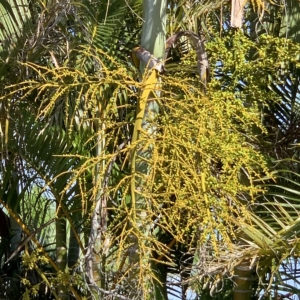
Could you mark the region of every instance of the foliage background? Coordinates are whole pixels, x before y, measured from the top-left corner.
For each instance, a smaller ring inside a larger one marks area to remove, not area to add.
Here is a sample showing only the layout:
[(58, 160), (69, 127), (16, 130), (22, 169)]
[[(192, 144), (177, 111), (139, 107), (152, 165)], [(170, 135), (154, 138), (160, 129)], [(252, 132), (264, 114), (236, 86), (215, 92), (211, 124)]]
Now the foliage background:
[[(226, 1), (169, 1), (167, 8), (167, 36), (184, 29), (206, 37), (205, 47), (210, 67), (209, 81), (204, 91), (197, 69), (197, 56), (190, 41), (183, 36), (173, 46), (165, 63), (167, 72), (159, 74), (153, 69), (140, 73), (131, 60), (132, 49), (141, 39), (142, 1), (88, 1), (63, 3), (48, 1), (9, 1), (1, 0), (0, 44), (1, 205), (10, 218), (9, 236), (1, 236), (1, 270), (2, 298), (93, 299), (165, 299), (173, 293), (186, 300), (186, 289), (192, 289), (198, 299), (240, 299), (242, 287), (238, 286), (236, 268), (245, 265), (251, 272), (252, 287), (244, 289), (262, 299), (298, 295), (298, 290), (289, 283), (297, 280), (297, 268), (299, 220), (298, 165), (299, 48), (297, 30), (299, 5), (289, 0), (283, 3), (252, 1), (245, 5), (242, 29), (230, 28), (232, 6)], [(141, 106), (144, 100), (157, 103), (158, 113), (144, 118), (137, 139), (133, 138)], [(168, 283), (170, 276), (174, 276), (176, 282)], [(287, 31), (287, 21), (292, 29)]]

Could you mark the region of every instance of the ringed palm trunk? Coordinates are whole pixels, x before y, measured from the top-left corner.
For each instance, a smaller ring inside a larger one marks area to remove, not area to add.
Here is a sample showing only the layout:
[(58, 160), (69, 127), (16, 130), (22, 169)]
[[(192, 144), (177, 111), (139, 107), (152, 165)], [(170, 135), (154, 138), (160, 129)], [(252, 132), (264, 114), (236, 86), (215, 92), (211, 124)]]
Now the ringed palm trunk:
[[(61, 210), (61, 206), (58, 211), (58, 219), (56, 223), (56, 251), (57, 265), (58, 269), (62, 272), (66, 272), (67, 260), (67, 250), (66, 243), (67, 239), (66, 228), (66, 219), (64, 218), (62, 208)], [(61, 283), (58, 287), (58, 298), (62, 300), (68, 299), (68, 294), (66, 285), (62, 284)]]
[(79, 251), (80, 249), (79, 244), (77, 238), (78, 238), (78, 234), (73, 231), (70, 225), (69, 234), (69, 238), (68, 257), (68, 268), (72, 268), (78, 262), (79, 256)]
[[(150, 262), (151, 257), (151, 253), (142, 247), (147, 246), (150, 226), (147, 220), (147, 207), (152, 206), (148, 199), (143, 195), (143, 189), (146, 185), (143, 176), (148, 175), (151, 170), (151, 165), (147, 162), (151, 161), (153, 145), (148, 146), (145, 150), (141, 136), (141, 130), (151, 138), (155, 137), (156, 131), (156, 127), (153, 123), (159, 112), (158, 104), (154, 98), (160, 97), (159, 92), (152, 88), (154, 84), (159, 84), (159, 79), (157, 76), (157, 71), (152, 70), (149, 78), (145, 80), (145, 86), (151, 85), (151, 90), (149, 94), (142, 91), (134, 130), (133, 139), (133, 145), (136, 141), (136, 147), (131, 161), (132, 175), (132, 183), (131, 187), (133, 214), (133, 222), (132, 226), (138, 231), (139, 239), (135, 235), (131, 237), (132, 246), (129, 252), (132, 269), (130, 276), (131, 282), (138, 282), (138, 277), (142, 278), (140, 282), (142, 291), (138, 295), (136, 289), (130, 296), (131, 298), (150, 299), (167, 299), (165, 283), (154, 282), (149, 273), (150, 268), (156, 277), (165, 282), (166, 277), (161, 274), (159, 268)], [(158, 1), (152, 0), (143, 0), (144, 22), (142, 30), (141, 46), (158, 59), (163, 59), (165, 50), (166, 22), (166, 12), (167, 0), (162, 0)], [(143, 73), (145, 69), (145, 64), (140, 64), (140, 71)]]
[(245, 261), (240, 264), (234, 268), (234, 281), (235, 285), (233, 291), (233, 300), (251, 300), (253, 295), (252, 285), (254, 280), (253, 275), (253, 271), (251, 267), (250, 266), (250, 262)]
[(104, 116), (105, 105), (98, 100), (97, 107), (98, 105), (97, 118), (95, 124), (95, 128), (97, 133), (95, 151), (95, 157), (100, 159), (95, 169), (94, 185), (97, 190), (95, 194), (95, 207), (91, 222), (91, 228), (89, 236), (87, 251), (85, 256), (87, 272), (86, 273), (88, 277), (92, 293), (96, 299), (103, 296), (102, 292), (105, 288), (106, 282), (105, 283), (106, 263), (106, 255), (105, 246), (108, 242), (107, 240), (103, 240), (103, 234), (99, 231), (100, 227), (102, 232), (106, 231), (107, 223), (107, 197), (104, 195), (105, 185), (103, 177), (103, 173), (105, 168), (105, 161), (100, 158), (104, 155), (105, 143), (105, 135), (104, 137), (105, 125), (103, 122)]

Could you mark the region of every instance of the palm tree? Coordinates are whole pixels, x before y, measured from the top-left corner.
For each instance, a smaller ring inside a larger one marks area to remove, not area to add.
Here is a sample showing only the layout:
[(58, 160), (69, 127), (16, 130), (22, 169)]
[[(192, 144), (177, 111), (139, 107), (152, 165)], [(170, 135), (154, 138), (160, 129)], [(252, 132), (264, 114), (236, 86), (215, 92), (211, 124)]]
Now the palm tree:
[[(82, 87), (75, 91), (62, 88), (63, 93), (58, 97), (49, 89), (37, 94), (33, 93), (22, 93), (12, 94), (15, 106), (20, 108), (22, 123), (9, 123), (8, 119), (17, 117), (17, 113), (4, 116), (2, 124), (11, 126), (1, 128), (5, 133), (9, 130), (11, 140), (5, 146), (15, 153), (41, 176), (41, 180), (50, 187), (51, 193), (57, 202), (57, 210), (56, 257), (58, 261), (55, 269), (65, 272), (67, 263), (67, 250), (66, 219), (70, 220), (73, 240), (76, 227), (83, 225), (83, 221), (76, 221), (83, 214), (69, 211), (69, 209), (81, 209), (77, 202), (86, 201), (91, 188), (87, 183), (92, 183), (86, 176), (91, 173), (90, 166), (80, 173), (85, 175), (80, 184), (80, 178), (72, 179), (72, 168), (79, 168), (78, 158), (70, 158), (58, 159), (54, 154), (82, 155), (88, 157), (90, 152), (97, 156), (102, 154), (87, 145), (81, 144), (89, 134), (98, 139), (100, 127), (95, 124), (102, 118), (107, 105), (103, 100), (107, 101), (114, 92), (113, 84), (108, 90), (104, 85), (103, 92), (94, 97), (95, 107), (99, 101), (99, 111), (93, 116), (93, 104), (87, 107), (88, 99), (83, 99), (88, 95), (93, 96), (93, 92), (89, 92)], [(4, 56), (8, 54), (8, 42), (17, 37), (13, 44), (19, 43), (16, 48), (16, 54), (19, 48), (23, 48), (28, 64), (23, 67), (19, 65), (23, 75), (16, 80), (13, 71), (2, 64), (2, 75), (9, 79), (5, 84), (15, 84), (30, 79), (36, 80), (37, 88), (44, 78), (40, 76), (50, 64), (55, 68), (47, 74), (51, 77), (67, 62), (71, 66), (78, 68), (84, 65), (84, 70), (89, 74), (101, 74), (101, 64), (114, 62), (105, 54), (104, 61), (94, 59), (93, 55), (101, 55), (101, 51), (95, 52), (87, 57), (82, 56), (89, 47), (99, 47), (107, 51), (107, 46), (110, 45), (109, 51), (117, 50), (121, 57), (127, 54), (119, 50), (131, 37), (124, 36), (122, 30), (131, 24), (125, 20), (121, 27), (116, 27), (118, 20), (130, 10), (125, 4), (121, 5), (116, 1), (107, 11), (105, 3), (99, 3), (98, 10), (93, 12), (89, 3), (77, 7), (72, 3), (65, 7), (50, 4), (46, 6), (42, 3), (36, 3), (27, 14), (23, 13), (21, 6), (13, 6), (8, 2), (2, 2), (3, 7), (10, 13), (6, 16), (7, 22), (2, 29), (1, 33), (7, 43), (3, 44), (7, 49), (2, 49), (3, 61), (8, 62), (13, 66), (23, 59), (18, 56), (14, 56), (13, 50), (9, 61)], [(12, 201), (18, 201), (11, 213), (19, 209), (19, 204), (26, 189), (25, 186), (19, 197), (11, 196)], [(19, 14), (30, 29), (20, 28), (16, 18), (13, 14)], [(20, 150), (12, 137), (17, 135), (23, 138)], [(111, 41), (122, 32), (122, 36), (115, 47), (111, 47)], [(66, 287), (61, 286), (58, 297), (66, 298)], [(71, 139), (71, 131), (75, 127), (78, 135)], [(84, 199), (79, 200), (78, 195), (82, 194), (85, 189), (87, 194)], [(81, 43), (85, 43), (89, 46), (74, 51)], [(31, 135), (35, 132), (38, 138), (36, 142), (32, 142)], [(58, 145), (52, 138), (54, 134), (61, 139)], [(97, 190), (99, 174), (95, 174), (95, 189)], [(34, 132), (36, 126), (35, 121), (44, 125), (43, 131), (39, 125)], [(21, 103), (25, 101), (29, 104), (27, 108)], [(88, 111), (96, 121), (91, 121)], [(6, 200), (6, 207), (10, 209), (10, 204)], [(56, 178), (61, 173), (67, 172), (63, 176)], [(47, 148), (47, 142), (53, 147)], [(86, 204), (86, 213), (90, 206)], [(30, 34), (22, 34), (22, 30)], [(22, 130), (15, 126), (23, 126)], [(26, 176), (26, 172), (22, 174), (22, 178)], [(73, 261), (72, 254), (68, 257)], [(82, 146), (81, 152), (76, 152)], [(77, 243), (80, 237), (77, 233)], [(20, 244), (20, 237), (16, 244)], [(89, 152), (83, 151), (85, 147)], [(25, 184), (30, 185), (31, 180)], [(97, 163), (96, 171), (99, 172)], [(42, 25), (43, 31), (39, 31)], [(29, 114), (28, 118), (23, 117)], [(14, 183), (13, 188), (18, 184)], [(32, 22), (36, 18), (37, 22)], [(74, 223), (71, 218), (75, 218)]]
[[(265, 115), (268, 143), (272, 142), (273, 124), (287, 119), (271, 114), (272, 110), (282, 113), (297, 105), (297, 100), (285, 105), (264, 107), (265, 97), (269, 99), (284, 91), (286, 101), (292, 88), (291, 80), (287, 76), (285, 85), (278, 84), (275, 79), (269, 84), (273, 91), (266, 90), (265, 75), (276, 79), (277, 65), (286, 58), (279, 52), (270, 52), (275, 63), (269, 65), (261, 59), (256, 59), (255, 63), (262, 63), (258, 71), (247, 54), (258, 48), (264, 53), (269, 53), (267, 40), (251, 41), (237, 30), (230, 30), (230, 6), (221, 1), (193, 1), (162, 3), (155, 6), (153, 1), (144, 1), (144, 18), (140, 20), (141, 1), (99, 1), (96, 8), (88, 1), (78, 5), (72, 2), (63, 7), (58, 4), (35, 3), (28, 12), (19, 7), (22, 22), (15, 16), (19, 6), (12, 6), (10, 2), (2, 1), (1, 5), (7, 10), (7, 21), (0, 30), (5, 41), (15, 41), (2, 44), (0, 74), (6, 78), (1, 85), (2, 113), (1, 117), (3, 156), (9, 152), (20, 161), (16, 169), (15, 160), (10, 160), (9, 172), (3, 172), (3, 203), (16, 221), (25, 194), (35, 186), (39, 186), (40, 194), (46, 191), (56, 204), (56, 213), (52, 220), (56, 222), (56, 249), (47, 247), (34, 238), (28, 224), (18, 220), (16, 228), (22, 225), (36, 248), (40, 248), (56, 274), (55, 280), (44, 272), (42, 258), (20, 241), (25, 248), (24, 258), (31, 258), (35, 271), (47, 285), (57, 284), (58, 289), (52, 293), (56, 298), (67, 299), (70, 291), (76, 299), (92, 294), (96, 298), (115, 297), (121, 299), (137, 297), (167, 299), (167, 292), (175, 292), (167, 283), (169, 274), (177, 274), (175, 278), (183, 288), (192, 287), (204, 296), (203, 282), (209, 282), (211, 294), (218, 289), (218, 279), (234, 266), (228, 263), (228, 250), (236, 259), (236, 264), (256, 256), (261, 257), (260, 276), (264, 278), (268, 266), (279, 265), (274, 256), (270, 262), (264, 258), (271, 253), (260, 240), (263, 232), (268, 238), (268, 249), (279, 249), (277, 236), (288, 239), (289, 250), (297, 245), (284, 225), (298, 222), (287, 218), (290, 213), (285, 210), (285, 219), (279, 217), (285, 206), (268, 204), (266, 194), (260, 206), (253, 206), (249, 196), (256, 194), (261, 187), (251, 182), (268, 174), (265, 155), (273, 155), (270, 146), (261, 139), (265, 133), (257, 112), (261, 110)], [(136, 70), (128, 58), (141, 33), (141, 48), (136, 52), (163, 59), (167, 27), (169, 30), (167, 72), (160, 75), (155, 68)], [(209, 40), (206, 47), (211, 65), (211, 81), (203, 90), (204, 76), (199, 81), (197, 63), (201, 72), (204, 62), (203, 31)], [(270, 221), (262, 207), (272, 207), (274, 214)], [(288, 131), (282, 123), (278, 128), (283, 136)], [(287, 182), (282, 182), (271, 189), (280, 190)], [(263, 104), (257, 108), (254, 103), (259, 96)], [(165, 11), (177, 12), (167, 19)], [(245, 208), (254, 207), (252, 216)], [(289, 53), (298, 50), (290, 44)], [(87, 282), (78, 272), (87, 274)], [(237, 221), (241, 231), (236, 235)], [(245, 6), (246, 16), (251, 6)], [(197, 58), (192, 55), (195, 45)], [(15, 171), (18, 180), (12, 180)], [(44, 230), (42, 225), (34, 231)], [(287, 181), (295, 184), (296, 178)], [(246, 243), (238, 243), (241, 237)], [(185, 37), (191, 38), (191, 45)]]
[[(188, 22), (188, 24), (193, 26), (198, 29), (200, 23), (203, 31), (207, 33), (207, 37), (214, 38), (211, 33), (215, 31), (221, 35), (225, 37), (228, 31), (230, 20), (228, 17), (230, 9), (226, 4), (219, 2), (219, 8), (217, 6), (210, 10), (209, 9), (205, 11), (204, 6), (197, 7), (195, 4), (193, 7), (192, 13), (192, 18), (188, 18), (183, 19), (180, 24), (184, 23), (184, 20), (193, 20)], [(296, 95), (297, 88), (288, 87), (284, 89), (285, 83), (279, 85), (276, 83), (276, 79), (277, 75), (272, 78), (275, 82), (272, 85), (272, 90), (280, 95), (284, 92), (283, 102), (279, 106), (278, 103), (274, 103), (274, 99), (278, 97), (273, 93), (273, 99), (271, 98), (272, 96), (269, 92), (263, 95), (268, 99), (270, 99), (269, 106), (264, 108), (265, 110), (265, 124), (269, 124), (269, 128), (274, 130), (274, 124), (279, 124), (280, 121), (284, 122), (288, 119), (282, 115), (288, 113), (291, 107), (294, 111), (296, 106), (295, 107), (296, 100), (291, 102), (295, 104), (287, 104), (284, 108), (283, 105), (287, 99), (287, 95), (291, 95), (292, 91), (294, 91), (293, 95)], [(274, 148), (274, 133), (268, 136), (268, 143), (265, 143), (266, 137), (267, 136), (263, 135), (264, 140), (261, 146), (263, 152), (268, 151), (267, 149), (269, 149), (268, 155), (274, 156), (273, 152)], [(287, 11), (288, 13), (285, 19), (286, 20), (289, 18), (296, 21), (297, 10), (298, 4), (289, 2), (287, 4)], [(258, 23), (263, 20), (261, 27), (263, 28), (267, 28), (269, 34), (271, 28), (270, 24), (276, 24), (276, 21), (272, 22), (268, 16), (268, 13), (265, 13), (264, 18), (261, 16), (257, 18)], [(270, 5), (272, 10), (268, 10), (273, 18), (277, 16), (277, 21), (281, 21), (281, 19), (278, 19), (280, 15), (284, 15), (279, 12), (280, 6), (274, 6)], [(225, 86), (229, 86), (232, 82), (230, 76), (226, 74), (220, 72), (218, 73), (214, 73), (218, 76), (224, 76), (224, 82), (226, 82)], [(281, 133), (284, 140), (288, 139), (295, 142), (294, 135), (290, 129), (291, 135), (287, 135), (285, 130)], [(248, 24), (250, 24), (250, 28), (255, 28), (259, 33), (260, 25), (255, 27), (255, 22), (253, 19), (254, 14), (252, 10), (250, 16), (252, 18)], [(285, 20), (279, 27), (281, 36), (286, 36), (287, 29), (284, 26)], [(221, 48), (215, 48), (213, 49), (209, 49), (209, 53), (210, 55), (212, 50), (216, 55), (220, 57)], [(184, 15), (186, 17), (187, 11), (179, 6), (175, 6), (173, 10), (181, 10), (181, 15)], [(297, 32), (293, 30), (289, 30), (287, 35), (292, 38), (297, 36)], [(252, 86), (248, 79), (238, 89), (242, 88), (244, 90), (247, 85), (252, 88)], [(249, 14), (249, 10), (254, 9), (249, 5), (245, 7), (245, 16), (247, 17)], [(287, 78), (286, 85), (291, 86), (292, 80)], [(290, 157), (294, 155), (292, 150), (284, 157)], [(244, 77), (246, 67), (244, 68), (243, 73), (240, 77), (237, 75), (240, 79)], [(270, 204), (273, 208), (274, 212), (278, 210), (277, 204), (275, 208)], [(217, 20), (209, 14), (211, 13), (218, 17)], [(184, 53), (183, 46), (184, 44), (181, 45), (182, 48), (180, 52)], [(296, 123), (292, 122), (294, 127), (292, 128), (297, 128)], [(253, 37), (253, 31), (250, 30), (250, 36)], [(207, 31), (208, 23), (211, 27)], [(222, 23), (227, 24), (222, 28)], [(227, 72), (231, 73), (231, 70), (227, 69)], [(228, 51), (234, 51), (234, 46), (232, 49)], [(294, 51), (298, 51), (296, 46)], [(282, 57), (282, 60), (286, 59), (286, 57)], [(251, 271), (249, 276), (252, 277)], [(236, 296), (238, 300), (239, 295), (236, 295)], [(282, 129), (287, 125), (283, 125)], [(261, 229), (265, 226), (261, 225)], [(228, 288), (232, 288), (230, 284)], [(291, 27), (296, 28), (296, 25)], [(252, 89), (251, 93), (255, 92)], [(284, 150), (281, 147), (280, 151)], [(207, 9), (210, 6), (206, 6)], [(292, 17), (291, 14), (295, 14)], [(221, 68), (217, 71), (219, 71), (223, 68)], [(189, 73), (190, 71), (195, 72), (190, 69)], [(297, 85), (297, 81), (294, 83)], [(266, 203), (264, 200), (264, 206)], [(287, 213), (285, 214), (290, 214), (291, 212)], [(177, 12), (178, 16), (180, 14)], [(270, 115), (270, 110), (272, 111)], [(240, 288), (235, 288), (238, 290)], [(283, 13), (286, 14), (286, 11)], [(267, 74), (270, 76), (270, 73)], [(284, 124), (288, 124), (288, 122)], [(277, 131), (277, 133), (281, 131)], [(245, 291), (243, 295), (245, 295)], [(198, 13), (201, 12), (202, 14)]]

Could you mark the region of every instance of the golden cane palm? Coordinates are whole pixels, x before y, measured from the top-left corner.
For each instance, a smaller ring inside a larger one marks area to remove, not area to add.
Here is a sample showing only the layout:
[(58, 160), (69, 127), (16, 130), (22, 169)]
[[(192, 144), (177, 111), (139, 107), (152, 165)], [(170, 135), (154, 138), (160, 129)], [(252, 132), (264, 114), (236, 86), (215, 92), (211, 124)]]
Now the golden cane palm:
[[(276, 78), (278, 69), (287, 55), (299, 51), (295, 45), (286, 42), (286, 53), (273, 49), (274, 41), (267, 38), (254, 42), (240, 32), (229, 30), (230, 8), (227, 1), (162, 1), (144, 1), (145, 16), (141, 18), (141, 1), (101, 1), (94, 3), (87, 1), (80, 4), (71, 2), (64, 6), (48, 2), (35, 3), (27, 17), (34, 18), (35, 22), (22, 21), (27, 30), (19, 40), (20, 26), (16, 35), (23, 52), (11, 50), (9, 58), (1, 61), (0, 71), (5, 80), (1, 86), (1, 98), (4, 113), (11, 113), (1, 118), (3, 154), (7, 145), (26, 162), (26, 169), (36, 169), (27, 185), (35, 184), (35, 176), (40, 176), (41, 192), (48, 188), (56, 201), (58, 221), (56, 263), (48, 256), (46, 246), (41, 245), (43, 255), (38, 255), (27, 248), (23, 266), (32, 264), (45, 284), (58, 286), (59, 290), (53, 292), (54, 297), (68, 298), (69, 290), (77, 300), (89, 295), (94, 297), (127, 299), (138, 298), (166, 299), (175, 289), (167, 280), (173, 274), (184, 292), (186, 287), (191, 287), (203, 297), (207, 290), (202, 285), (208, 285), (210, 294), (216, 293), (223, 276), (230, 276), (235, 264), (256, 255), (263, 258), (282, 245), (274, 234), (287, 239), (290, 251), (297, 245), (286, 226), (294, 222), (297, 230), (297, 218), (288, 219), (288, 212), (278, 205), (271, 220), (254, 216), (248, 208), (259, 214), (253, 202), (262, 187), (253, 180), (261, 180), (268, 172), (268, 163), (260, 137), (267, 132), (260, 119), (261, 110), (271, 111), (270, 106), (265, 108), (266, 98), (275, 97), (284, 87), (274, 80), (268, 83), (272, 91), (266, 89), (265, 75), (269, 78)], [(172, 44), (164, 75), (153, 69), (136, 71), (129, 58), (134, 44), (138, 43), (154, 57), (161, 60), (165, 54), (165, 38), (184, 31), (193, 39), (191, 46), (183, 35)], [(207, 59), (198, 60), (208, 54), (211, 72), (211, 81), (204, 90), (196, 68), (207, 71)], [(52, 277), (41, 271), (43, 256), (51, 263), (57, 275)], [(197, 53), (197, 45), (204, 42), (203, 31), (207, 38), (206, 51)], [(262, 11), (262, 1), (251, 1), (253, 6)], [(249, 53), (253, 55), (253, 49), (257, 49), (259, 54), (252, 63)], [(282, 227), (277, 231), (271, 227), (275, 220)], [(165, 11), (176, 11), (176, 16), (169, 14), (165, 22)], [(281, 118), (265, 118), (266, 122), (281, 121)], [(15, 22), (12, 12), (8, 9), (9, 21)], [(197, 59), (189, 50), (196, 46)], [(23, 181), (28, 177), (26, 171), (20, 173)], [(262, 232), (266, 236), (267, 248), (262, 241)], [(251, 6), (245, 5), (245, 19)], [(261, 267), (268, 266), (268, 260), (262, 260)], [(30, 229), (25, 225), (26, 234), (31, 237)], [(76, 253), (67, 249), (75, 244)], [(28, 286), (28, 291), (34, 292), (34, 286)], [(66, 224), (71, 225), (68, 237)], [(3, 8), (10, 3), (2, 0)], [(286, 217), (279, 220), (280, 212)], [(38, 248), (40, 243), (32, 238)], [(287, 61), (297, 63), (294, 58)], [(286, 77), (288, 87), (291, 81)], [(261, 277), (268, 272), (261, 271)], [(198, 32), (200, 24), (203, 32)], [(81, 252), (76, 252), (80, 244)]]
[[(69, 46), (75, 48), (81, 43), (95, 44), (105, 49), (113, 37), (112, 32), (117, 35), (119, 31), (114, 26), (118, 20), (129, 8), (125, 4), (120, 6), (116, 2), (105, 12), (103, 8), (107, 7), (105, 3), (93, 14), (88, 13), (92, 10), (83, 5), (78, 7), (71, 2), (66, 7), (39, 2), (34, 4), (32, 14), (24, 17), (30, 26), (30, 31), (26, 26), (26, 34), (23, 34), (21, 26), (25, 22), (20, 22), (16, 25), (16, 16), (13, 15), (18, 6), (10, 8), (11, 3), (3, 2), (3, 6), (6, 10), (8, 19), (14, 26), (2, 23), (1, 32), (3, 39), (3, 45), (16, 45), (23, 48), (23, 53), (27, 55), (26, 59), (29, 63), (25, 65), (19, 64), (20, 56), (16, 55), (20, 48), (14, 49), (9, 48), (10, 52), (8, 57), (3, 57), (9, 52), (2, 48), (1, 76), (5, 78), (5, 86), (12, 85), (11, 91), (15, 87), (20, 88), (19, 83), (30, 80), (38, 84), (39, 80), (55, 74), (54, 68), (60, 69), (66, 63), (76, 68), (82, 66), (86, 72), (100, 72), (96, 62), (91, 55), (85, 58), (83, 55), (85, 50), (81, 52), (71, 52)], [(48, 137), (57, 126), (70, 132), (74, 127), (81, 129), (89, 125), (89, 131), (93, 132), (93, 123), (89, 119), (86, 109), (94, 110), (92, 106), (85, 106), (84, 99), (86, 92), (84, 88), (71, 91), (62, 87), (62, 94), (58, 95), (50, 89), (41, 92), (24, 94), (21, 86), (21, 92), (10, 96), (6, 96), (10, 89), (4, 90), (3, 84), (1, 96), (4, 105), (4, 99), (14, 99), (15, 107), (22, 109), (31, 113), (36, 117), (36, 121), (44, 123), (45, 129), (39, 134), (43, 138)], [(70, 201), (69, 197), (74, 193), (78, 195), (89, 189), (88, 180), (84, 179), (80, 185), (80, 178), (74, 181), (78, 189), (77, 192), (74, 185), (67, 190), (71, 194), (61, 201)], [(9, 129), (15, 136), (16, 132), (15, 124), (7, 121), (15, 115), (11, 114), (4, 119), (2, 130), (5, 136), (5, 148), (12, 147), (7, 144), (8, 140), (7, 133)], [(62, 264), (60, 270), (64, 272), (66, 261), (65, 250), (66, 236), (61, 239), (57, 237), (62, 246), (58, 245), (58, 251), (62, 250), (63, 257), (60, 258)], [(56, 197), (62, 197), (61, 193), (72, 183), (64, 182), (67, 178), (60, 178), (56, 183), (60, 182), (64, 185), (56, 188)], [(61, 222), (65, 217), (66, 211), (60, 212), (65, 204), (61, 203), (57, 206)], [(65, 149), (57, 148), (57, 154), (63, 155)], [(69, 139), (70, 135), (57, 135), (61, 139)], [(58, 172), (62, 170), (57, 161), (54, 165)], [(21, 72), (19, 77), (15, 72), (17, 65)], [(69, 213), (73, 216), (82, 216), (82, 213)], [(28, 139), (24, 141), (24, 147), (29, 150), (25, 143), (31, 143)], [(31, 16), (37, 17), (36, 22), (32, 22)], [(66, 83), (70, 83), (70, 77), (66, 77)], [(123, 43), (128, 42), (123, 34)], [(89, 205), (85, 204), (84, 210), (87, 211)], [(109, 97), (110, 90), (103, 95)], [(78, 131), (83, 138), (85, 132)], [(65, 164), (66, 168), (71, 168), (71, 164)], [(8, 31), (8, 29), (15, 30), (16, 34)], [(29, 8), (24, 2), (22, 8)], [(34, 155), (34, 149), (31, 148), (30, 152)], [(27, 107), (21, 104), (27, 101)], [(103, 25), (98, 26), (98, 19)], [(58, 235), (64, 231), (59, 229)], [(22, 159), (27, 160), (23, 153)], [(81, 150), (80, 155), (86, 155)], [(88, 150), (92, 152), (93, 146)], [(19, 16), (24, 12), (19, 11)], [(109, 12), (114, 11), (114, 16)], [(108, 57), (107, 64), (111, 61)], [(77, 210), (82, 207), (77, 205)], [(113, 52), (112, 46), (109, 50)], [(84, 122), (83, 118), (89, 120)], [(4, 106), (3, 111), (7, 112)], [(86, 5), (91, 5), (87, 1)]]
[[(281, 132), (285, 125), (278, 127), (288, 119), (282, 115), (290, 113), (291, 109), (295, 112), (297, 105), (297, 101), (292, 100), (290, 106), (288, 98), (291, 96), (293, 90), (296, 91), (298, 87), (289, 87), (292, 86), (297, 85), (297, 81), (287, 77), (286, 83), (276, 84), (276, 76), (271, 75), (268, 73), (269, 78), (275, 82), (271, 84), (272, 88), (270, 88), (279, 95), (283, 94), (282, 103), (274, 101), (274, 99), (278, 99), (276, 95), (265, 94), (265, 98), (270, 100), (269, 105), (264, 107), (265, 117), (265, 124), (273, 131), (273, 135), (268, 137), (264, 136), (265, 139), (268, 139), (268, 143), (263, 146), (266, 151), (270, 154), (274, 145), (274, 137), (278, 133), (282, 134), (282, 141), (288, 140), (296, 142), (293, 130), (289, 131), (291, 135), (287, 135), (283, 132)], [(191, 11), (191, 18), (185, 18), (181, 21), (183, 25), (186, 20), (186, 24), (195, 28), (201, 28), (207, 35), (207, 40), (216, 38), (212, 34), (214, 26), (215, 26), (221, 36), (226, 36), (228, 27), (222, 27), (221, 21), (222, 21), (229, 26), (228, 12), (231, 10), (226, 4), (227, 3), (219, 2), (216, 10), (204, 10), (204, 6), (198, 5), (186, 4), (191, 6), (192, 10), (185, 10), (179, 6), (174, 8), (176, 11), (180, 9), (182, 14), (185, 16)], [(297, 36), (296, 26), (297, 18), (297, 8), (299, 5), (295, 2), (291, 2), (287, 1), (286, 6), (275, 5), (277, 3), (271, 3), (275, 6), (271, 8), (271, 14), (275, 10), (278, 15), (274, 14), (270, 16), (277, 17), (277, 21), (281, 21), (280, 28), (280, 35), (290, 37), (295, 40)], [(265, 3), (258, 1), (251, 1), (252, 6), (261, 13), (257, 18), (258, 24), (256, 27), (254, 21), (250, 21), (251, 26), (256, 28), (257, 32), (262, 28), (267, 28), (268, 33), (276, 35), (276, 28), (270, 32), (270, 23), (268, 23), (268, 16), (270, 13), (269, 9), (265, 11), (263, 10)], [(210, 57), (212, 51), (216, 57), (221, 56), (220, 52), (223, 51), (219, 48), (209, 49), (208, 53)], [(222, 74), (220, 73), (221, 68), (217, 68), (216, 75), (221, 77), (224, 76), (224, 80), (228, 79), (227, 84), (231, 84), (230, 76)], [(292, 26), (293, 30), (286, 30), (285, 24), (286, 20), (293, 20), (296, 22)], [(251, 85), (247, 79), (237, 88), (243, 90), (244, 90), (248, 84)], [(246, 4), (245, 9), (245, 19), (249, 16), (248, 11), (252, 7)], [(292, 59), (293, 63), (298, 60), (297, 53), (297, 46), (294, 47), (296, 55)], [(285, 150), (287, 155), (293, 156), (294, 151), (290, 148), (289, 150)], [(218, 14), (218, 19), (216, 20), (209, 14), (213, 12)], [(296, 123), (291, 123), (293, 128), (297, 128), (297, 117), (293, 116)], [(284, 8), (287, 7), (286, 11), (280, 14), (279, 10)], [(279, 15), (285, 15), (284, 19), (279, 19)], [(197, 15), (200, 11), (205, 13)], [(285, 60), (285, 54), (281, 59)], [(181, 67), (176, 69), (180, 72)], [(230, 75), (231, 70), (227, 69)], [(240, 78), (241, 81), (244, 75), (244, 74)], [(274, 135), (274, 130), (276, 130), (276, 134)], [(182, 71), (191, 72), (184, 70), (183, 68)], [(287, 88), (283, 87), (287, 84)], [(295, 91), (293, 95), (297, 95)], [(210, 30), (207, 30), (208, 25)], [(274, 65), (274, 59), (272, 63)], [(194, 69), (192, 72), (195, 73)]]

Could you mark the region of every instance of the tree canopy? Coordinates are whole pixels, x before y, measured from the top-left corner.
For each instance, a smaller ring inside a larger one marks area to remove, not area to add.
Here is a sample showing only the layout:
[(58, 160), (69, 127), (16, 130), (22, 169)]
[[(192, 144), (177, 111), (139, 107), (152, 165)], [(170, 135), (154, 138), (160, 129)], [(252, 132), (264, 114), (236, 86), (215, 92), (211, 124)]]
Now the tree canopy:
[(60, 3), (55, 1), (0, 0), (0, 140), (1, 144), (0, 183), (0, 233), (1, 299), (174, 299), (278, 299), (295, 299), (299, 293), (297, 274), (299, 247), (299, 153), (298, 149), (299, 111), (299, 21), (300, 5), (293, 0), (277, 1), (202, 1), (104, 0)]

